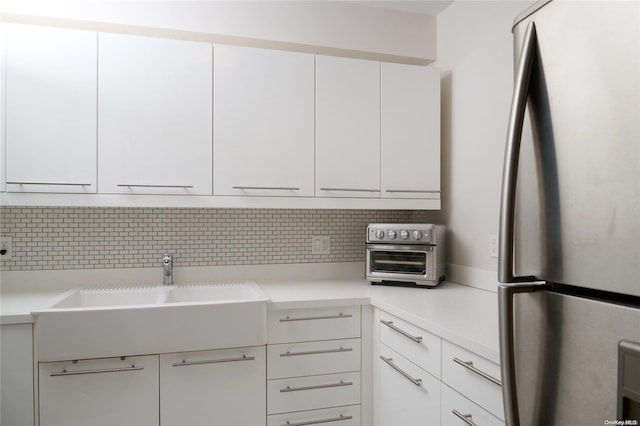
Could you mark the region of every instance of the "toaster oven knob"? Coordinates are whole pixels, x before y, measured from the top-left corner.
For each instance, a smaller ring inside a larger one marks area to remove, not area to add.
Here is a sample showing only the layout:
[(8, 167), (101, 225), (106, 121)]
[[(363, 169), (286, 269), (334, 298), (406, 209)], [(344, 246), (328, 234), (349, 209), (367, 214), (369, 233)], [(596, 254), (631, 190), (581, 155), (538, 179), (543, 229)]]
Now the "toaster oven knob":
[(409, 232), (405, 230), (402, 230), (400, 234), (400, 235), (403, 240), (407, 240), (409, 237)]
[(383, 230), (376, 230), (375, 233), (375, 237), (380, 240), (384, 238), (384, 234), (385, 235)]
[(416, 230), (413, 232), (413, 236), (415, 240), (420, 240), (423, 236), (422, 232), (420, 230)]
[(389, 239), (395, 239), (397, 235), (396, 231), (392, 230), (389, 230), (387, 234)]

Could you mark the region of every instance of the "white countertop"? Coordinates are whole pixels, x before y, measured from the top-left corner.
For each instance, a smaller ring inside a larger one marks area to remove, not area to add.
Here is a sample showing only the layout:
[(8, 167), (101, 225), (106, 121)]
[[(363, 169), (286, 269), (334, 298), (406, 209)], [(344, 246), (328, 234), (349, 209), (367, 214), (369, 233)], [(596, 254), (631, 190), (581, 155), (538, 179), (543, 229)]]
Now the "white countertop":
[[(496, 293), (449, 282), (445, 282), (433, 289), (380, 286), (374, 286), (363, 280), (347, 280), (291, 281), (287, 282), (269, 281), (262, 282), (257, 280), (260, 287), (271, 299), (270, 309), (281, 309), (349, 305), (372, 305), (391, 314), (395, 315), (447, 340), (464, 347), (494, 362), (499, 363), (498, 322), (498, 309)], [(3, 292), (0, 296), (0, 324), (30, 323), (34, 321), (31, 312), (49, 303), (64, 290), (42, 290)]]

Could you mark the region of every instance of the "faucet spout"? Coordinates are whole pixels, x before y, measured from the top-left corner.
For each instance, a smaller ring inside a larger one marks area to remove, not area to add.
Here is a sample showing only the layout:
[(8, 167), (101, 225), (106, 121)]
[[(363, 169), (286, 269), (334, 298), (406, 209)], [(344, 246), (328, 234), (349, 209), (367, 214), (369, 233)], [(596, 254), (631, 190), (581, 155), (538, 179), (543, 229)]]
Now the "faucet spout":
[(167, 253), (165, 253), (162, 260), (163, 264), (163, 285), (173, 285), (172, 268), (173, 268), (172, 261), (172, 256)]

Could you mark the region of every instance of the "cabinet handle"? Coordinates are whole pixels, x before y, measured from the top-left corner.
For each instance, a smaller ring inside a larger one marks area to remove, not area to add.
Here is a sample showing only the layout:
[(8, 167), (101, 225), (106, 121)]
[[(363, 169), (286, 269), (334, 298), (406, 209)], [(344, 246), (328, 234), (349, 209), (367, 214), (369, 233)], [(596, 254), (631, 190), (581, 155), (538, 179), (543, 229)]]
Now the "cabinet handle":
[(235, 186), (231, 187), (234, 189), (238, 189), (242, 190), (246, 189), (251, 190), (289, 190), (296, 191), (300, 190), (300, 187), (288, 187), (268, 186)]
[(121, 187), (148, 188), (181, 188), (188, 189), (193, 188), (193, 185), (171, 185), (149, 184), (117, 184), (117, 187)]
[(192, 361), (188, 361), (184, 360), (181, 362), (172, 364), (173, 367), (179, 367), (197, 365), (207, 364), (222, 363), (231, 362), (248, 361), (255, 360), (255, 357), (251, 356), (250, 358), (245, 355), (241, 356), (243, 357), (212, 360)]
[(7, 181), (6, 184), (25, 185), (46, 185), (69, 186), (90, 186), (93, 184), (89, 183), (83, 183), (61, 182), (39, 182), (17, 181)]
[(121, 368), (100, 369), (86, 370), (82, 370), (68, 371), (65, 369), (60, 372), (55, 372), (50, 374), (51, 377), (63, 376), (80, 375), (88, 374), (111, 373), (118, 372), (137, 371), (142, 370), (145, 368), (142, 366), (131, 365), (131, 367)]
[(456, 409), (452, 409), (452, 413), (465, 423), (470, 426), (478, 426), (472, 420), (472, 415), (470, 414), (463, 414), (456, 410)]
[(378, 189), (372, 189), (352, 188), (344, 188), (328, 187), (330, 188), (325, 187), (321, 187), (320, 190), (325, 191), (335, 191), (356, 192), (380, 192), (380, 190)]
[(350, 416), (345, 416), (341, 414), (339, 417), (324, 419), (301, 422), (292, 423), (289, 421), (280, 426), (303, 426), (319, 424), (326, 423), (342, 421), (346, 420), (350, 420), (354, 417)]
[(473, 361), (463, 361), (457, 358), (453, 358), (453, 361), (462, 366), (477, 374), (486, 379), (499, 386), (502, 385), (501, 381), (486, 373), (473, 366)]
[(341, 347), (337, 349), (318, 350), (314, 351), (294, 352), (289, 352), (289, 351), (280, 354), (280, 357), (285, 357), (305, 355), (309, 355), (322, 354), (332, 353), (349, 352), (354, 350), (351, 348), (347, 348)]
[(417, 343), (421, 343), (423, 339), (421, 336), (414, 336), (403, 330), (397, 327), (393, 324), (393, 321), (386, 321), (381, 319), (380, 322), (393, 330), (410, 339)]
[(315, 316), (308, 317), (304, 317), (292, 318), (288, 316), (286, 318), (282, 318), (278, 321), (283, 322), (287, 322), (302, 321), (313, 320), (330, 319), (349, 318), (354, 316), (351, 314), (346, 314), (340, 313), (337, 315)]
[(440, 191), (434, 190), (421, 190), (401, 189), (388, 189), (384, 191), (390, 193), (440, 193)]
[(410, 376), (410, 375), (393, 363), (393, 359), (391, 358), (385, 358), (385, 357), (381, 355), (380, 358), (382, 360), (410, 381), (417, 386), (421, 386), (422, 384), (422, 379), (416, 379)]
[(354, 382), (347, 382), (341, 381), (338, 383), (327, 384), (321, 385), (317, 385), (298, 387), (292, 387), (288, 386), (284, 389), (280, 389), (280, 392), (284, 393), (285, 392), (293, 392), (298, 391), (311, 390), (327, 388), (341, 387), (348, 386), (352, 386)]

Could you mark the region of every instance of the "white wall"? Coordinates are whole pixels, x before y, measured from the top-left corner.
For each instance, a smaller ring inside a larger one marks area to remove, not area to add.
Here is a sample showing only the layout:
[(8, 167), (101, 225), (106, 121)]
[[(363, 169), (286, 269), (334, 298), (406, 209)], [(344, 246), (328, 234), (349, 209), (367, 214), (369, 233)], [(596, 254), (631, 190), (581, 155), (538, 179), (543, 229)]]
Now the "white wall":
[[(309, 51), (308, 47), (319, 47), (345, 50), (344, 54), (352, 56), (357, 52), (372, 53), (371, 59), (385, 59), (413, 63), (427, 63), (436, 58), (436, 22), (434, 17), (398, 11), (394, 11), (337, 1), (131, 1), (109, 0), (88, 1), (76, 0), (51, 1), (41, 0), (3, 0), (0, 11), (12, 14), (90, 21), (126, 25), (142, 26), (225, 36), (220, 42), (235, 41), (244, 44), (243, 42), (267, 41), (276, 43), (264, 47), (284, 48), (279, 43), (298, 44), (290, 47)], [(325, 53), (321, 50), (313, 53)]]
[(442, 186), (443, 196), (442, 211), (436, 214), (424, 214), (426, 220), (448, 224), (447, 262), (454, 265), (497, 271), (497, 259), (489, 257), (489, 235), (498, 232), (502, 164), (513, 81), (513, 49), (511, 29), (514, 18), (534, 2), (528, 1), (456, 1), (437, 17), (438, 60), (436, 64), (442, 71)]

